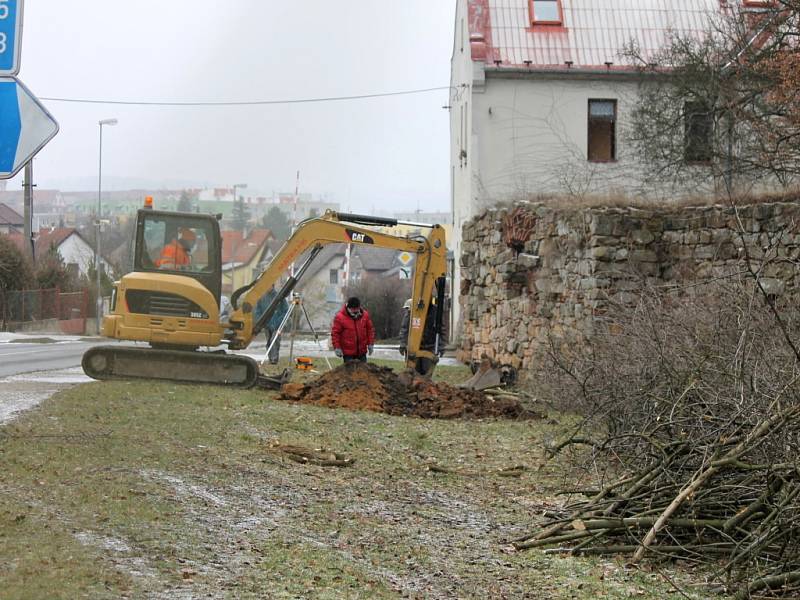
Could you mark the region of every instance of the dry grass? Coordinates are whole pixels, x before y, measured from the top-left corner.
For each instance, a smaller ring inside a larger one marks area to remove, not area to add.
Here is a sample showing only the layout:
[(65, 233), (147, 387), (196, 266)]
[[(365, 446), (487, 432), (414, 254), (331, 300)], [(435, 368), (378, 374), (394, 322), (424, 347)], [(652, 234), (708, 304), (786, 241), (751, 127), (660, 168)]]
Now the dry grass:
[[(615, 561), (556, 557), (538, 552), (510, 553), (508, 540), (529, 529), (544, 509), (562, 502), (556, 490), (582, 484), (568, 462), (553, 462), (538, 470), (544, 440), (562, 435), (565, 426), (553, 422), (431, 421), (297, 405), (276, 400), (272, 392), (121, 382), (84, 384), (62, 393), (0, 430), (0, 593), (3, 598), (403, 598), (665, 598), (671, 589), (658, 574), (627, 569)], [(337, 450), (356, 462), (343, 468), (297, 464), (270, 450), (274, 443)], [(431, 462), (463, 471), (489, 473), (521, 463), (529, 468), (520, 477), (476, 476), (431, 472)], [(440, 375), (461, 380), (467, 370), (440, 368)]]

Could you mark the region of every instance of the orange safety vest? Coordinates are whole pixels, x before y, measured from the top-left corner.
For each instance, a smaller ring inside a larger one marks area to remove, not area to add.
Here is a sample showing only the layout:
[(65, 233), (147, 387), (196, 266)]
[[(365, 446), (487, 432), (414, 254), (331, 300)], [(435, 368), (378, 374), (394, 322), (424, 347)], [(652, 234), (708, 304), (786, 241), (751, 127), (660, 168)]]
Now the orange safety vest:
[(183, 247), (176, 238), (173, 241), (163, 247), (159, 260), (154, 261), (157, 268), (176, 269), (190, 264), (190, 257)]

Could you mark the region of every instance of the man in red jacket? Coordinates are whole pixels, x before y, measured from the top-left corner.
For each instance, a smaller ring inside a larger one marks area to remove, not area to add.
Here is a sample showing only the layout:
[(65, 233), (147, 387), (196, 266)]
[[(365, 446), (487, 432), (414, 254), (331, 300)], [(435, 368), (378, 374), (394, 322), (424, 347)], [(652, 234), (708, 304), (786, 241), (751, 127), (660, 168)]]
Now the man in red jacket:
[(356, 360), (366, 363), (367, 355), (373, 354), (375, 333), (369, 313), (361, 307), (360, 300), (355, 297), (351, 297), (339, 312), (335, 315), (331, 330), (332, 345), (337, 356), (343, 358), (345, 363)]

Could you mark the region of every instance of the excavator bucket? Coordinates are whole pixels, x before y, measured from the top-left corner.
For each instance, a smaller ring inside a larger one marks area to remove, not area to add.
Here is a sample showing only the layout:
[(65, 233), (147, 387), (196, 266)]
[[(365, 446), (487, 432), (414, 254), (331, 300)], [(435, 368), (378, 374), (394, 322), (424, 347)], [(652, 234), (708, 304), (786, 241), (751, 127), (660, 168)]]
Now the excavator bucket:
[(503, 369), (496, 367), (488, 357), (483, 357), (479, 366), (471, 378), (457, 386), (461, 388), (476, 390), (480, 391), (501, 386), (511, 382), (510, 373)]
[(285, 383), (288, 383), (291, 377), (291, 372), (285, 368), (279, 376), (268, 376), (263, 374), (259, 374), (256, 384), (259, 388), (276, 390), (280, 390)]

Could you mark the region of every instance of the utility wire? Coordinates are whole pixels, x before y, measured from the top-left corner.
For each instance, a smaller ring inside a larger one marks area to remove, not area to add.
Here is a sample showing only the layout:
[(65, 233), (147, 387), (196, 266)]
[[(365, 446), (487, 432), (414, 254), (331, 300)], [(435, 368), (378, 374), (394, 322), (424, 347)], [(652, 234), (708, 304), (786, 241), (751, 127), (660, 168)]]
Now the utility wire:
[(347, 101), (376, 98), (427, 93), (451, 89), (451, 86), (437, 87), (391, 92), (356, 95), (298, 99), (276, 100), (230, 101), (186, 101), (178, 102), (156, 101), (133, 101), (50, 97), (40, 97), (41, 100), (57, 102), (89, 104), (126, 105), (134, 106), (203, 107), (248, 106), (280, 105), (342, 101)]

